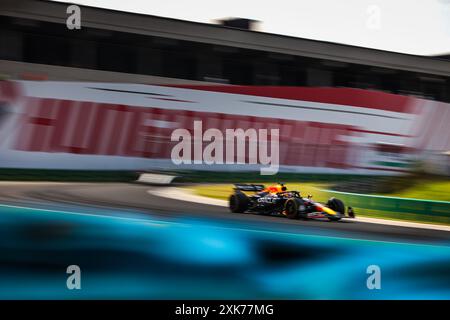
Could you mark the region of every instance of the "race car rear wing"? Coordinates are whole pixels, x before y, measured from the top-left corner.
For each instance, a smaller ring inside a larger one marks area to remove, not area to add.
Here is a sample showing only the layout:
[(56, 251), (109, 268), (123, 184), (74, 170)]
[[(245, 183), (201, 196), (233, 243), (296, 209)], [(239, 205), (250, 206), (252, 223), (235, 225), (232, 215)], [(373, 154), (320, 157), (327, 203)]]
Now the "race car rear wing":
[(257, 192), (261, 191), (265, 189), (265, 187), (264, 185), (250, 184), (234, 184), (235, 188), (235, 190), (246, 191), (252, 191)]

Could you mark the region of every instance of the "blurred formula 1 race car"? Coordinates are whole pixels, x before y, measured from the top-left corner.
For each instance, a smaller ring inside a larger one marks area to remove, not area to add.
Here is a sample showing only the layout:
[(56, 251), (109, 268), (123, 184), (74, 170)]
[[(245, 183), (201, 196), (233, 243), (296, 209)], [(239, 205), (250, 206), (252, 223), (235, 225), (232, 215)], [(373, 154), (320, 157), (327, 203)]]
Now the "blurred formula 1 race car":
[[(345, 207), (343, 202), (336, 198), (330, 198), (326, 204), (323, 204), (313, 201), (310, 195), (306, 198), (302, 197), (298, 191), (288, 191), (284, 184), (280, 184), (267, 187), (263, 185), (247, 184), (235, 184), (234, 192), (229, 198), (229, 208), (234, 213), (255, 213), (271, 215), (283, 215), (290, 219), (303, 218), (327, 218), (332, 221), (337, 221), (343, 218), (355, 218), (354, 210), (349, 206), (345, 216)], [(243, 192), (255, 192), (249, 196)]]

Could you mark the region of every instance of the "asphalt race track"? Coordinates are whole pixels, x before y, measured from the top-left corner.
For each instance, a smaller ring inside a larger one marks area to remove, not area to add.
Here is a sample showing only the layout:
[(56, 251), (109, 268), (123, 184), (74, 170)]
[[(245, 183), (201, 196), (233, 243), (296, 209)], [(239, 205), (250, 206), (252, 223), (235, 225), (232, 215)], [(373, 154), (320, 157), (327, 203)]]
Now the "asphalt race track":
[[(139, 184), (109, 183), (49, 183), (1, 182), (0, 190), (0, 299), (449, 299), (450, 232), (444, 231), (367, 223), (352, 220), (335, 222), (310, 220), (290, 220), (285, 218), (244, 214), (232, 214), (226, 208), (158, 197), (150, 194), (154, 187)], [(81, 268), (82, 280), (81, 290), (68, 290), (66, 269), (74, 264)], [(382, 290), (369, 290), (367, 284), (367, 267), (377, 265), (382, 271)]]
[(135, 212), (141, 214), (149, 214), (153, 218), (164, 221), (172, 221), (176, 219), (206, 219), (247, 229), (273, 230), (278, 232), (311, 233), (332, 236), (338, 236), (362, 239), (409, 242), (430, 243), (450, 240), (450, 232), (446, 231), (434, 230), (366, 223), (348, 220), (337, 222), (331, 222), (327, 220), (291, 220), (280, 217), (262, 216), (250, 214), (231, 214), (227, 208), (157, 197), (146, 191), (156, 188), (165, 188), (139, 184), (115, 183), (52, 183), (2, 182), (0, 186), (0, 202), (6, 204), (47, 209), (72, 210), (101, 214), (110, 214), (112, 209), (116, 212)]

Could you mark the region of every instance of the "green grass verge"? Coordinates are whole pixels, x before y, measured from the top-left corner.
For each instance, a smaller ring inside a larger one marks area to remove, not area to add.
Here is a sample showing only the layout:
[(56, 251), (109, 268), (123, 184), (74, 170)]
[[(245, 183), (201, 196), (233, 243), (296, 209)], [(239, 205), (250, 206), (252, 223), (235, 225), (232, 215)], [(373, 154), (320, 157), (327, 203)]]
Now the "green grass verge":
[[(219, 184), (217, 185), (198, 185), (190, 187), (189, 188), (193, 189), (195, 193), (202, 196), (225, 200), (227, 200), (229, 196), (233, 191), (233, 184)], [(326, 183), (288, 183), (289, 190), (295, 190), (299, 191), (303, 194), (306, 195), (310, 194), (313, 195), (315, 200), (320, 201), (326, 201), (328, 198), (328, 192), (323, 192), (317, 189), (323, 188), (326, 189), (329, 185)], [(273, 182), (261, 182), (267, 185), (273, 184)]]
[[(163, 171), (162, 174), (178, 175), (177, 182), (188, 183), (233, 183), (237, 181), (242, 183), (249, 182), (265, 182), (270, 181), (271, 184), (278, 182), (298, 182), (319, 181), (323, 182), (332, 181), (349, 181), (364, 178), (370, 178), (370, 176), (352, 175), (309, 174), (293, 173), (281, 173), (271, 176), (261, 176), (259, 172), (224, 172), (175, 170), (173, 171)], [(131, 171), (87, 170), (61, 170), (0, 168), (0, 180), (35, 181), (127, 181), (133, 181), (137, 179), (140, 174)]]
[(413, 181), (412, 185), (401, 190), (396, 192), (383, 194), (389, 196), (406, 198), (421, 199), (443, 201), (450, 201), (450, 179), (443, 180), (441, 179), (418, 179)]
[(257, 172), (249, 172), (245, 171), (235, 172), (224, 172), (202, 171), (173, 171), (168, 173), (180, 176), (181, 177), (177, 180), (181, 182), (198, 183), (237, 183), (259, 183), (268, 182), (272, 184), (278, 182), (292, 182), (296, 183), (309, 182), (351, 181), (363, 179), (370, 179), (374, 177), (367, 175), (335, 174), (322, 174), (288, 173), (279, 173), (269, 176), (264, 176)]
[(82, 170), (55, 170), (33, 169), (0, 169), (0, 180), (7, 181), (54, 181), (77, 182), (128, 182), (135, 181), (138, 177), (138, 173), (127, 171), (104, 171)]
[[(359, 207), (354, 207), (357, 216), (368, 217), (417, 222), (450, 225), (450, 217), (436, 216), (432, 216), (410, 213), (402, 213), (379, 210), (375, 210)], [(320, 202), (325, 202), (334, 194), (324, 191), (319, 190), (321, 189), (326, 189), (335, 183), (329, 182), (308, 182), (302, 183), (294, 182), (288, 184), (289, 189), (299, 191), (305, 196), (309, 194), (313, 195), (313, 200)], [(188, 187), (189, 189), (202, 196), (225, 200), (227, 200), (233, 189), (233, 184), (203, 184)], [(264, 184), (271, 184), (272, 182), (266, 183)]]

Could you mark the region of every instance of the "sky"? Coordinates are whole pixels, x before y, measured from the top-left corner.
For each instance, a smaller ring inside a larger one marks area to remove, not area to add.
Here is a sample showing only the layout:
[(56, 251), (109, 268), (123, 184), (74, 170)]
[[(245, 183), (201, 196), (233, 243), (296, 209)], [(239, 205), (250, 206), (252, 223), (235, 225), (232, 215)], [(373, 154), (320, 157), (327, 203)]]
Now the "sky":
[(199, 22), (213, 23), (219, 19), (229, 17), (237, 17), (248, 18), (260, 21), (258, 31), (333, 42), (404, 53), (424, 55), (450, 54), (450, 0), (285, 0), (270, 1), (258, 0), (137, 0), (76, 0), (71, 3), (180, 19)]

